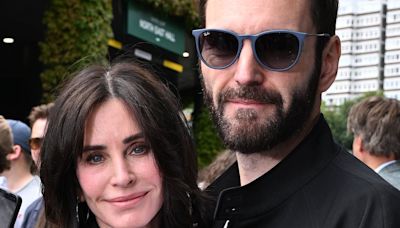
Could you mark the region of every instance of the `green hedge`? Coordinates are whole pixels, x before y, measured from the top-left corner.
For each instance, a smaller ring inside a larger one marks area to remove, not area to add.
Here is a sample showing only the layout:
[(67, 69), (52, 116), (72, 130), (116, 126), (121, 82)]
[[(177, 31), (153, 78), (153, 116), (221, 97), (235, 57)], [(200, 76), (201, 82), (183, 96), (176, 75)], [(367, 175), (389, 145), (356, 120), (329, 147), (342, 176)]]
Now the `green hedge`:
[(45, 68), (41, 75), (43, 90), (43, 102), (48, 102), (54, 99), (54, 91), (63, 79), (72, 72), (93, 61), (97, 61), (106, 57), (108, 52), (108, 47), (107, 43), (108, 39), (113, 37), (111, 28), (112, 12), (112, 0), (88, 0), (84, 1), (76, 0), (51, 0), (49, 8), (45, 11), (44, 18), (44, 23), (46, 28), (44, 41), (39, 44), (41, 51), (40, 60), (43, 64)]
[(193, 128), (196, 145), (197, 151), (199, 155), (198, 157), (199, 167), (204, 167), (210, 163), (214, 159), (216, 155), (224, 149), (223, 145), (217, 134), (207, 108), (203, 107), (194, 122)]

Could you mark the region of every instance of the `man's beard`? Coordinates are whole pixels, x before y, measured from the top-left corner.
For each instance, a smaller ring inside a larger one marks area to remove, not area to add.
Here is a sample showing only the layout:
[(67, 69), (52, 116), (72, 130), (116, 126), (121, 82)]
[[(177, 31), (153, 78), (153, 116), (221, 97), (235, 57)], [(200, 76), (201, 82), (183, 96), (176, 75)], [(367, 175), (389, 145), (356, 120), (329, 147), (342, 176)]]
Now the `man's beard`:
[[(320, 71), (320, 66), (316, 66), (306, 87), (303, 91), (299, 89), (295, 89), (291, 94), (292, 100), (287, 110), (284, 110), (284, 102), (282, 96), (276, 91), (266, 89), (261, 86), (242, 86), (236, 89), (229, 88), (221, 92), (218, 97), (218, 109), (214, 106), (211, 92), (207, 91), (203, 78), (201, 81), (204, 91), (204, 99), (211, 113), (213, 120), (217, 127), (218, 132), (226, 147), (231, 150), (246, 154), (259, 153), (266, 152), (289, 139), (299, 133), (303, 128), (311, 114), (315, 101), (319, 81)], [(234, 115), (235, 120), (229, 121), (224, 115), (225, 102), (230, 99), (238, 99), (252, 100), (262, 104), (273, 105), (275, 108), (270, 117), (264, 121), (257, 121), (259, 117), (257, 112), (252, 109), (238, 109)]]

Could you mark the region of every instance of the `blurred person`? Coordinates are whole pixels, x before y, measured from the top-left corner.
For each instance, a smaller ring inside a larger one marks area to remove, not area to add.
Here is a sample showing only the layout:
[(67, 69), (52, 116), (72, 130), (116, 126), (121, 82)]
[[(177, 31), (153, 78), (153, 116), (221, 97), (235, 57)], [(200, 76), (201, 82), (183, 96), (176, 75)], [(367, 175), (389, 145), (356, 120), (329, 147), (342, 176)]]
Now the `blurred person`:
[(7, 119), (8, 125), (10, 126), (13, 138), (13, 148), (7, 155), (7, 159), (10, 163), (10, 168), (4, 171), (1, 175), (5, 177), (5, 182), (0, 186), (19, 196), (22, 198), (22, 203), (14, 227), (18, 228), (21, 227), (23, 221), (26, 208), (35, 200), (41, 196), (41, 185), (39, 177), (35, 175), (36, 171), (36, 167), (31, 156), (29, 144), (29, 140), (31, 132), (30, 128), (24, 123), (18, 120)]
[(237, 161), (205, 190), (216, 199), (216, 203), (210, 206), (210, 210), (214, 210), (214, 227), (236, 228), (241, 227), (308, 228), (312, 227), (335, 228), (372, 227), (400, 227), (400, 193), (334, 141), (329, 127), (320, 111), (322, 93), (328, 89), (336, 78), (341, 48), (340, 39), (334, 34), (338, 7), (338, 0), (200, 0), (200, 12), (204, 28), (193, 30), (199, 58), (205, 101), (211, 111), (214, 122), (226, 148), (236, 153)]
[(155, 76), (136, 63), (115, 63), (111, 67), (91, 66), (81, 71), (66, 84), (56, 100), (49, 118), (48, 128), (42, 145), (40, 174), (43, 182), (46, 220), (56, 227), (157, 227), (169, 228), (208, 227), (203, 217), (205, 213), (203, 194), (196, 184), (197, 166), (193, 143), (185, 120), (175, 97)]
[(31, 136), (29, 141), (31, 149), (32, 157), (38, 167), (39, 167), (39, 163), (38, 161), (40, 153), (40, 149), (43, 138), (47, 124), (47, 119), (52, 108), (54, 104), (53, 103), (49, 103), (33, 107), (28, 117), (32, 131), (31, 132)]
[[(11, 152), (13, 148), (13, 142), (12, 133), (10, 128), (5, 118), (1, 115), (0, 116), (0, 173), (10, 168), (10, 162), (6, 159), (7, 154)], [(3, 181), (0, 180), (0, 182), (4, 182), (4, 178)]]
[(201, 189), (205, 189), (228, 168), (236, 161), (236, 155), (230, 151), (229, 150), (225, 150), (220, 153), (217, 156), (209, 165), (199, 171), (198, 184)]
[[(31, 129), (31, 136), (29, 142), (31, 150), (32, 157), (37, 167), (40, 168), (40, 161), (39, 163), (41, 145), (45, 132), (47, 125), (47, 120), (51, 110), (54, 105), (53, 103), (49, 103), (33, 107), (28, 117), (30, 123)], [(33, 202), (27, 207), (22, 225), (25, 228), (34, 227), (37, 223), (39, 215), (42, 217), (44, 217), (43, 209), (44, 210), (43, 198), (39, 197), (38, 199)]]
[(364, 99), (358, 103), (354, 104), (350, 110), (348, 117), (347, 125), (348, 131), (354, 134), (353, 147), (353, 154), (395, 187), (400, 190), (400, 105), (400, 101), (394, 99), (377, 96), (374, 96)]

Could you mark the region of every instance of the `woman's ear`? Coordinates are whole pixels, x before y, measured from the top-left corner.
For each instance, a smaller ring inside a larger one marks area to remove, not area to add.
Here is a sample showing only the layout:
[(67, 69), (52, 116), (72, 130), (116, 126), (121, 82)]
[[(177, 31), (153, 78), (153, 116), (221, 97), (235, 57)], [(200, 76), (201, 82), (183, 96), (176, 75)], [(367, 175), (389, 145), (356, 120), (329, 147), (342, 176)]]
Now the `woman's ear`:
[(340, 40), (338, 36), (335, 35), (330, 38), (323, 51), (322, 56), (322, 60), (321, 73), (319, 83), (319, 91), (320, 93), (324, 92), (329, 89), (329, 88), (335, 80), (338, 69), (340, 54), (341, 56), (341, 44)]

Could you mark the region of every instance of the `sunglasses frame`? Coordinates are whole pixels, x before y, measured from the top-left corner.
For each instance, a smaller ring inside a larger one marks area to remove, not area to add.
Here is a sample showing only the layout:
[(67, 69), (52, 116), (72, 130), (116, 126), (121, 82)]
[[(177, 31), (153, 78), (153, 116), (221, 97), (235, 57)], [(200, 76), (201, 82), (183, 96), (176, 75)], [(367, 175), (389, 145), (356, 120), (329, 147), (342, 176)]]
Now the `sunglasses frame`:
[[(192, 30), (192, 34), (195, 39), (195, 43), (198, 56), (204, 64), (213, 69), (225, 69), (229, 67), (235, 63), (238, 59), (240, 55), (243, 45), (243, 41), (248, 38), (251, 42), (251, 45), (253, 53), (258, 63), (264, 68), (271, 71), (276, 71), (280, 72), (289, 70), (295, 65), (296, 65), (300, 57), (304, 43), (305, 38), (309, 36), (314, 36), (319, 37), (328, 38), (332, 35), (326, 33), (316, 34), (312, 34), (301, 32), (294, 31), (290, 30), (268, 30), (257, 34), (249, 35), (240, 35), (232, 31), (223, 29), (209, 29), (203, 28), (205, 29), (198, 29)], [(264, 35), (269, 34), (274, 34), (277, 33), (281, 33), (290, 34), (296, 37), (299, 43), (299, 47), (297, 55), (295, 61), (287, 67), (283, 68), (272, 68), (264, 64), (259, 58), (256, 51), (256, 42), (258, 38)], [(238, 47), (236, 55), (229, 64), (221, 67), (217, 67), (209, 65), (205, 60), (202, 55), (200, 49), (200, 35), (206, 32), (214, 32), (227, 33), (235, 37), (238, 42)]]

